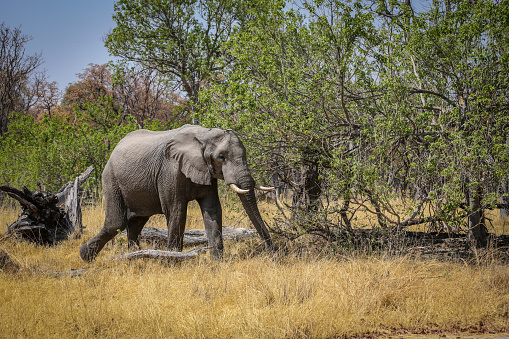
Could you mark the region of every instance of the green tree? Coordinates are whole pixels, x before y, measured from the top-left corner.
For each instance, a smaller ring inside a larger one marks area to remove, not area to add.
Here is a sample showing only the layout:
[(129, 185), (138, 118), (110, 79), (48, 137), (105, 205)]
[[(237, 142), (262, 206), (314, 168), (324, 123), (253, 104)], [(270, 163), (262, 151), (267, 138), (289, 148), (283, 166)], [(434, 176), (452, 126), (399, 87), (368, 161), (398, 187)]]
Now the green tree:
[[(357, 2), (317, 1), (302, 1), (292, 8), (269, 7), (230, 39), (228, 50), (236, 61), (222, 83), (217, 85), (204, 95), (209, 109), (201, 119), (208, 124), (234, 128), (243, 132), (258, 159), (272, 159), (284, 178), (285, 172), (299, 170), (304, 192), (308, 197), (307, 210), (316, 210), (312, 203), (324, 204), (322, 224), (330, 223), (329, 213), (339, 213), (341, 226), (347, 229), (359, 209), (372, 213), (380, 227), (390, 230), (425, 222), (449, 228), (463, 226), (471, 232), (475, 244), (484, 245), (486, 240), (481, 211), (494, 203), (496, 188), (508, 173), (507, 36), (504, 32), (508, 11), (507, 2), (480, 1), (476, 2), (448, 1), (446, 7), (434, 2), (429, 10), (419, 13), (406, 2), (376, 2), (375, 6)], [(288, 181), (298, 194), (298, 177), (288, 175)], [(398, 208), (394, 201), (409, 198), (406, 208)], [(424, 205), (434, 212), (430, 217), (423, 217)], [(320, 231), (330, 238), (331, 228)], [(267, 162), (255, 161), (263, 168), (267, 169)], [(329, 204), (331, 198), (343, 205)], [(305, 223), (311, 225), (316, 232), (317, 223)], [(467, 216), (471, 226), (465, 224)], [(313, 186), (320, 189), (312, 192)]]
[(44, 188), (51, 191), (58, 190), (62, 184), (71, 179), (72, 175), (78, 171), (80, 159), (72, 155), (73, 128), (60, 117), (50, 118), (46, 116), (39, 122), (29, 115), (13, 114), (9, 127), (2, 139), (0, 150), (1, 183), (16, 187), (26, 186), (31, 189)]
[(509, 12), (509, 2), (478, 1), (474, 2), (449, 1), (443, 4), (434, 3), (429, 11), (417, 14), (405, 3), (393, 3), (391, 8), (383, 2), (379, 2), (378, 12), (386, 24), (386, 62), (378, 68), (386, 90), (378, 89), (384, 99), (378, 101), (379, 113), (391, 116), (384, 123), (373, 126), (373, 135), (382, 137), (375, 141), (379, 148), (378, 154), (383, 160), (383, 154), (399, 154), (404, 156), (388, 160), (381, 165), (385, 169), (400, 165), (401, 170), (387, 172), (398, 173), (399, 181), (408, 183), (415, 191), (420, 190), (421, 199), (432, 199), (441, 216), (440, 221), (445, 224), (452, 218), (452, 213), (465, 204), (469, 222), (468, 227), (472, 240), (480, 245), (486, 245), (486, 231), (483, 210), (494, 203), (497, 186), (508, 175), (508, 140), (509, 114), (507, 105), (508, 73), (508, 41), (505, 29)]
[(213, 125), (220, 124), (243, 132), (253, 149), (258, 149), (257, 163), (268, 165), (260, 159), (271, 159), (270, 170), (277, 171), (279, 175), (294, 191), (293, 204), (294, 210), (317, 211), (326, 178), (329, 182), (330, 169), (334, 166), (333, 156), (351, 152), (352, 143), (347, 137), (358, 134), (359, 125), (354, 103), (360, 98), (356, 87), (351, 79), (365, 77), (363, 65), (370, 56), (368, 52), (370, 47), (376, 44), (377, 38), (372, 16), (357, 2), (347, 5), (337, 1), (325, 2), (303, 2), (299, 11), (274, 5), (258, 15), (253, 21), (231, 39), (228, 51), (236, 58), (235, 66), (222, 84), (212, 88), (204, 99), (209, 101), (210, 112), (202, 120)]
[(82, 172), (90, 165), (94, 165), (94, 171), (91, 178), (86, 183), (86, 187), (98, 197), (101, 189), (101, 174), (112, 150), (119, 141), (128, 133), (138, 128), (133, 118), (123, 119), (120, 113), (115, 111), (113, 107), (113, 101), (111, 97), (104, 97), (101, 102), (84, 105), (85, 111), (76, 109), (74, 120), (63, 116), (45, 116), (38, 122), (31, 116), (16, 114), (12, 117), (12, 121), (0, 144), (0, 183), (16, 187), (26, 186), (31, 189), (43, 189), (55, 192), (64, 184)]
[(115, 4), (115, 13), (113, 17), (117, 25), (107, 37), (106, 45), (110, 53), (125, 60), (138, 63), (148, 68), (154, 69), (184, 91), (187, 95), (191, 105), (191, 111), (198, 106), (198, 94), (203, 87), (216, 76), (220, 75), (228, 64), (228, 60), (223, 51), (223, 45), (229, 38), (234, 26), (235, 19), (233, 2), (229, 0), (181, 0), (177, 1), (161, 0), (138, 0), (134, 1), (120, 0)]

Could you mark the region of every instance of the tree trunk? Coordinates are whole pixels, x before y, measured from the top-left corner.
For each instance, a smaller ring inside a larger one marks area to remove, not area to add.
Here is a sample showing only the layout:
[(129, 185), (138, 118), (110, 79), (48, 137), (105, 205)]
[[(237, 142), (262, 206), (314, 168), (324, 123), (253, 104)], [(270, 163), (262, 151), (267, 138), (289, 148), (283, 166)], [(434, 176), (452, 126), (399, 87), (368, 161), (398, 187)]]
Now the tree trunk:
[(509, 206), (509, 181), (506, 181), (502, 183), (500, 187), (501, 201), (500, 201), (503, 206), (503, 207), (500, 208), (500, 219), (503, 219), (509, 216), (509, 209), (505, 206)]
[(77, 237), (81, 237), (83, 229), (82, 221), (81, 206), (81, 198), (79, 192), (79, 188), (90, 176), (93, 170), (93, 166), (89, 166), (80, 176), (76, 177), (74, 181), (69, 182), (62, 187), (57, 194), (57, 198), (59, 199), (59, 203), (65, 201), (65, 205), (68, 217), (73, 227), (72, 233)]
[(301, 170), (294, 170), (294, 181), (292, 205), (294, 212), (298, 213), (299, 210), (309, 212), (317, 211), (319, 207), (319, 198), (322, 192), (319, 176), (318, 165), (316, 162), (311, 164), (307, 165)]
[(479, 185), (475, 185), (470, 188), (469, 196), (470, 204), (470, 213), (468, 217), (468, 237), (473, 247), (479, 248), (482, 247), (486, 247), (488, 240), (488, 232), (485, 223), (484, 215), (483, 210), (481, 205), (482, 193), (482, 189)]

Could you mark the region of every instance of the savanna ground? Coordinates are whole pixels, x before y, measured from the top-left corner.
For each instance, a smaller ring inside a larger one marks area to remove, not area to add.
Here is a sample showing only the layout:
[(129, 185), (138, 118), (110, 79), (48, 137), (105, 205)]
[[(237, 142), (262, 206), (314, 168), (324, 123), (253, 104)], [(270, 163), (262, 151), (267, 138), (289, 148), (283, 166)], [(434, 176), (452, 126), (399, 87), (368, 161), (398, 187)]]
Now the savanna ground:
[[(98, 206), (84, 208), (83, 222), (87, 225), (82, 238), (64, 242), (54, 247), (42, 247), (11, 239), (3, 239), (0, 245), (20, 266), (19, 271), (0, 270), (0, 338), (24, 337), (121, 338), (347, 338), (442, 336), (446, 337), (500, 337), (509, 331), (509, 266), (493, 248), (477, 253), (473, 257), (442, 260), (438, 257), (414, 255), (394, 255), (339, 252), (327, 247), (311, 246), (306, 250), (297, 245), (287, 245), (285, 253), (271, 257), (263, 251), (258, 238), (235, 243), (230, 241), (225, 242), (225, 259), (221, 262), (212, 262), (207, 254), (195, 260), (173, 266), (152, 260), (127, 261), (106, 261), (117, 254), (127, 252), (125, 239), (117, 237), (101, 252), (97, 260), (90, 264), (82, 262), (78, 253), (79, 245), (98, 232), (104, 219), (104, 208)], [(249, 228), (247, 220), (236, 210), (227, 208), (225, 225)], [(5, 232), (7, 225), (17, 218), (19, 211), (5, 208), (0, 211), (0, 232)], [(190, 205), (187, 228), (202, 228), (199, 210), (195, 205)], [(89, 267), (85, 274), (78, 277), (62, 276), (56, 277), (54, 272)], [(509, 220), (503, 221), (495, 217), (493, 232), (509, 234)], [(165, 227), (162, 215), (151, 218), (148, 226)], [(261, 207), (263, 215), (270, 217), (274, 207), (265, 203)]]

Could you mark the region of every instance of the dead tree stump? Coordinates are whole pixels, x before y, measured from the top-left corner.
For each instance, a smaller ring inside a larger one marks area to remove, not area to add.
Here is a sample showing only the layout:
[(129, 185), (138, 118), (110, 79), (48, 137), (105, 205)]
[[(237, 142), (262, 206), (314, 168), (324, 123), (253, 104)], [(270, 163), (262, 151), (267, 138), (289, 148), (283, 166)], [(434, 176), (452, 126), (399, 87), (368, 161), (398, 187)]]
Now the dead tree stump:
[(79, 188), (90, 176), (93, 170), (93, 166), (89, 166), (81, 175), (75, 178), (75, 180), (67, 183), (61, 188), (57, 194), (57, 198), (59, 199), (59, 204), (65, 201), (65, 208), (67, 212), (68, 217), (70, 221), (73, 226), (73, 231), (72, 231), (75, 236), (80, 237), (84, 228), (82, 224), (81, 203), (81, 198), (79, 194)]
[[(73, 181), (66, 184), (62, 187), (56, 195), (50, 192), (33, 192), (25, 187), (21, 190), (7, 186), (0, 186), (0, 190), (5, 192), (20, 203), (23, 211), (18, 220), (9, 226), (6, 235), (11, 236), (17, 236), (42, 245), (53, 245), (67, 239), (73, 234), (80, 235), (82, 230), (81, 218), (80, 197), (78, 193), (79, 186), (88, 178), (93, 170), (91, 165), (87, 170)], [(56, 206), (64, 202), (66, 203), (66, 210), (58, 206)]]

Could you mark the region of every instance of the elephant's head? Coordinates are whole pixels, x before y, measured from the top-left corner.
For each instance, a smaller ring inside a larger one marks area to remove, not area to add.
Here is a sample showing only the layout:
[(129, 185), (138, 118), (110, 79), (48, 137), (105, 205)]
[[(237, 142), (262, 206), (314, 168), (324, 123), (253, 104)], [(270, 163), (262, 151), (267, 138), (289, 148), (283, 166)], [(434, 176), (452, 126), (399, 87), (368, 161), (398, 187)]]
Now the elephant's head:
[(265, 242), (267, 247), (272, 250), (272, 241), (257, 206), (254, 189), (265, 190), (272, 190), (273, 188), (262, 187), (255, 184), (248, 167), (246, 156), (246, 150), (238, 136), (232, 130), (208, 129), (198, 126), (187, 125), (179, 129), (167, 146), (166, 151), (167, 157), (176, 160), (182, 173), (194, 183), (202, 185), (210, 185), (213, 179), (222, 179), (238, 194), (251, 221), (262, 238)]

